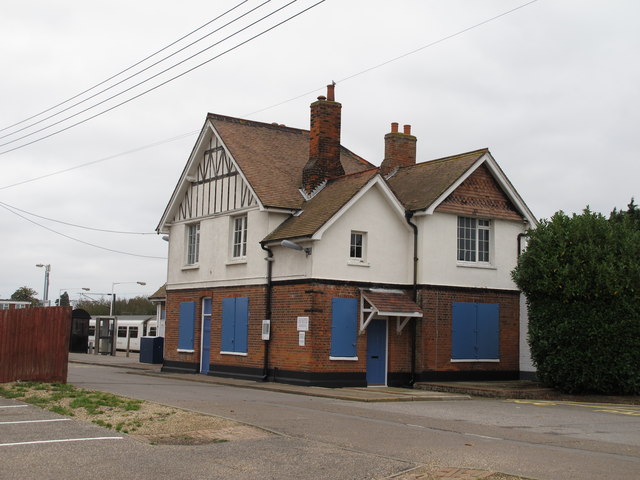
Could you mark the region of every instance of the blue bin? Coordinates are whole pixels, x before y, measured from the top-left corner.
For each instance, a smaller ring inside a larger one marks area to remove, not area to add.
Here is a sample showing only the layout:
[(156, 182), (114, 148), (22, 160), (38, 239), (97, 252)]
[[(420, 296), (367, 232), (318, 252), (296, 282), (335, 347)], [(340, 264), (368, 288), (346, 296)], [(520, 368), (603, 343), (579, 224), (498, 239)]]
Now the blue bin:
[(146, 336), (141, 338), (139, 362), (142, 363), (158, 364), (163, 363), (163, 337), (150, 337)]

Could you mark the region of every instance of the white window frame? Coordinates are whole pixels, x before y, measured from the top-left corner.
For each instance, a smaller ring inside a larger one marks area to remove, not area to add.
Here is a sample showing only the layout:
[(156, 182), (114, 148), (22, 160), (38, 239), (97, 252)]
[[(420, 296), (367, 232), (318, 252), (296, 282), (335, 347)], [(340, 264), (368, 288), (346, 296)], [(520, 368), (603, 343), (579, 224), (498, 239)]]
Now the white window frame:
[(200, 223), (198, 222), (196, 223), (191, 223), (186, 226), (186, 253), (185, 264), (189, 266), (193, 266), (198, 265), (199, 259), (200, 230)]
[[(350, 231), (349, 242), (349, 263), (354, 264), (367, 264), (367, 232), (359, 231)], [(360, 236), (360, 245), (354, 242), (354, 236)], [(354, 249), (360, 249), (360, 256), (354, 254)]]
[(456, 257), (459, 264), (464, 265), (479, 265), (490, 266), (492, 259), (493, 223), (490, 219), (481, 218), (458, 216), (456, 224)]
[(248, 224), (248, 216), (246, 215), (241, 215), (232, 217), (231, 254), (231, 258), (234, 260), (244, 260), (247, 256), (247, 246)]

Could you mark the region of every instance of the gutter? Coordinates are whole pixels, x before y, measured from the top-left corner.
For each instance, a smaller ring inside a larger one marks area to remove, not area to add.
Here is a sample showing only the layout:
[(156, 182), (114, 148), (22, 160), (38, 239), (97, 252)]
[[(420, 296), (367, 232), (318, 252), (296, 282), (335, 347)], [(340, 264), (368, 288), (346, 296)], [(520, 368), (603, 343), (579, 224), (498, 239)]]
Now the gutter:
[[(405, 217), (408, 224), (413, 230), (413, 277), (412, 300), (417, 303), (417, 286), (418, 248), (418, 227), (411, 220), (414, 214), (414, 211), (405, 211)], [(416, 378), (416, 371), (417, 327), (417, 319), (413, 319), (412, 323), (413, 325), (411, 343), (411, 373), (410, 384), (411, 388), (415, 384)]]
[[(265, 308), (266, 318), (271, 321), (272, 313), (272, 267), (274, 260), (272, 250), (264, 244), (266, 243), (260, 242), (261, 248), (267, 252), (267, 256), (265, 259), (267, 262), (267, 285), (265, 299)], [(264, 360), (262, 381), (268, 381), (269, 352), (270, 339), (264, 341)]]

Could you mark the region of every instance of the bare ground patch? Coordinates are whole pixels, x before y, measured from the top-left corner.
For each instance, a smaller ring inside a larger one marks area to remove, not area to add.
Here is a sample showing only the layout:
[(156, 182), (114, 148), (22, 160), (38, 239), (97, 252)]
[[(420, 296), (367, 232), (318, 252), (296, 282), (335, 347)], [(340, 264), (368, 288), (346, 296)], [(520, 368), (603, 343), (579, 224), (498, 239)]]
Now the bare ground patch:
[(153, 444), (178, 445), (198, 445), (267, 437), (272, 434), (261, 429), (223, 418), (179, 409), (158, 404), (90, 390), (81, 389), (65, 384), (51, 384), (32, 382), (14, 382), (0, 385), (0, 396), (11, 398), (38, 406), (45, 409), (83, 421), (88, 421), (130, 436), (140, 441)]

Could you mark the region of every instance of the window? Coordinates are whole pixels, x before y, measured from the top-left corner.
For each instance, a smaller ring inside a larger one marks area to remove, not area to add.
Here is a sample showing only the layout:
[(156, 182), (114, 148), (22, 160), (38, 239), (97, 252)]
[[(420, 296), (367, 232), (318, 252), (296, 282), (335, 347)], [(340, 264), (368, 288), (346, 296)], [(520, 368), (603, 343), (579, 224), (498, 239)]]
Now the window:
[(155, 327), (150, 327), (149, 330), (148, 335), (153, 337), (157, 336), (157, 328)]
[(336, 298), (332, 299), (331, 347), (330, 356), (331, 359), (342, 359), (357, 360), (356, 344), (357, 340), (358, 306), (358, 300), (354, 298)]
[(458, 217), (457, 242), (457, 260), (465, 262), (478, 262), (489, 263), (490, 259), (490, 233), (491, 225), (489, 220), (485, 220), (466, 217)]
[(233, 247), (232, 258), (242, 258), (246, 257), (247, 239), (247, 217), (246, 215), (234, 218), (233, 238)]
[(200, 224), (198, 223), (188, 225), (187, 230), (187, 256), (186, 263), (189, 265), (194, 265), (198, 263), (199, 259), (199, 251), (200, 229)]
[(350, 260), (352, 260), (364, 262), (366, 259), (366, 244), (365, 246), (366, 238), (366, 233), (362, 232), (356, 232), (352, 231), (350, 237), (350, 251), (349, 249)]
[(117, 334), (119, 338), (126, 338), (127, 336), (127, 327), (125, 326), (119, 326), (118, 329), (118, 334)]
[(89, 332), (88, 335), (90, 336), (94, 336), (95, 334), (95, 326), (91, 326), (90, 324), (89, 328)]
[(192, 301), (180, 303), (179, 329), (178, 330), (178, 351), (193, 352), (194, 350), (195, 324), (196, 303)]
[(129, 337), (132, 338), (138, 338), (138, 327), (136, 326), (131, 326), (133, 327), (129, 327)]
[(454, 302), (452, 313), (452, 351), (451, 358), (455, 361), (494, 361), (499, 360), (499, 304), (481, 303)]
[(234, 354), (246, 354), (248, 342), (248, 313), (249, 297), (231, 297), (222, 299), (222, 310), (221, 353)]
[(8, 310), (9, 308), (9, 304), (3, 303), (1, 304), (0, 305), (0, 310)]

